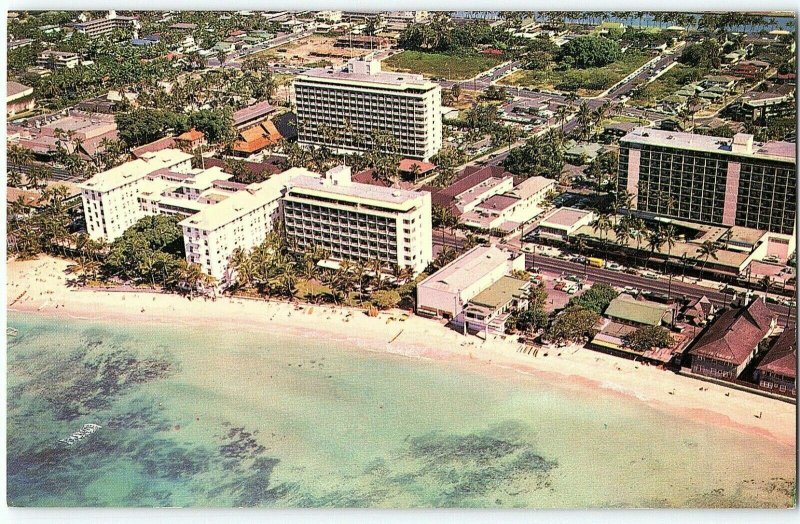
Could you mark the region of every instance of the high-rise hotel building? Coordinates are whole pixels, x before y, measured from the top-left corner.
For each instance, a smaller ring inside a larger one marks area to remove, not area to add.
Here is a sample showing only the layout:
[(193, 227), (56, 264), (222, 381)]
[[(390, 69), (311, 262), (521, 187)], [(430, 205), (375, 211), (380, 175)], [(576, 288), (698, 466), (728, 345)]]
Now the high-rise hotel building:
[(340, 166), (329, 171), (321, 178), (298, 176), (291, 181), (283, 199), (283, 207), (286, 232), (290, 241), (300, 249), (317, 247), (326, 251), (331, 259), (358, 261), (378, 260), (386, 266), (396, 265), (409, 268), (416, 274), (421, 273), (432, 260), (431, 193), (402, 190), (352, 182), (350, 167)]
[(409, 158), (427, 160), (438, 152), (442, 144), (441, 89), (438, 84), (424, 80), (423, 76), (404, 73), (382, 72), (380, 62), (368, 56), (349, 61), (343, 69), (325, 68), (312, 69), (297, 77), (294, 83), (299, 144), (309, 146), (327, 146), (341, 153), (371, 150), (376, 133), (387, 134), (394, 138), (396, 153)]
[(777, 233), (792, 235), (795, 229), (797, 188), (795, 144), (787, 142), (756, 143), (749, 134), (736, 134), (733, 139), (644, 128), (637, 128), (620, 140), (618, 186), (620, 190), (626, 190), (633, 196), (631, 208), (645, 214), (718, 225), (747, 227)]

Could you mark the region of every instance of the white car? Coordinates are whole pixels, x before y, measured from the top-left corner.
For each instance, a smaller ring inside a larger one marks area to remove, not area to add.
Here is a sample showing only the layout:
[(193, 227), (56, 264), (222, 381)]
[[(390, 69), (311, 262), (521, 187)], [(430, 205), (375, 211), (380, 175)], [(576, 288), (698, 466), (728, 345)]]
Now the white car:
[(529, 244), (526, 244), (522, 246), (521, 250), (526, 253), (533, 253), (535, 249), (533, 245)]
[(624, 270), (624, 266), (614, 262), (609, 262), (606, 264), (606, 268), (615, 271), (620, 271)]

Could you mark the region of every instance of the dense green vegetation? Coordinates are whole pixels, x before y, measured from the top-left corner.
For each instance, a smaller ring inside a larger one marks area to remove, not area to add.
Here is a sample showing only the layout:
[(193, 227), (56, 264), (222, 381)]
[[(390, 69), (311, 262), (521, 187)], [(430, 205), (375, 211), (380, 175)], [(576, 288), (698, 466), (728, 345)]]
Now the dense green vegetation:
[(607, 284), (601, 283), (594, 283), (587, 291), (580, 295), (570, 299), (569, 306), (581, 307), (595, 312), (599, 314), (603, 313), (613, 299), (617, 297), (618, 293), (614, 288)]
[(669, 347), (675, 342), (667, 329), (659, 326), (644, 326), (625, 336), (624, 341), (625, 345), (636, 351), (647, 351), (654, 348), (664, 348)]
[(640, 105), (651, 106), (662, 99), (671, 95), (683, 86), (689, 83), (699, 80), (708, 74), (709, 70), (707, 67), (693, 67), (680, 63), (676, 63), (675, 65), (654, 81), (646, 85), (635, 89), (632, 93), (631, 100)]
[(482, 72), (486, 71), (502, 62), (502, 58), (470, 52), (459, 53), (457, 57), (452, 55), (440, 53), (410, 50), (406, 50), (384, 60), (383, 64), (389, 70), (408, 72), (416, 74), (422, 74), (428, 77), (442, 77), (452, 80), (462, 80), (471, 78)]
[(621, 59), (621, 51), (619, 45), (613, 40), (604, 37), (586, 36), (581, 36), (568, 42), (562, 46), (557, 56), (559, 63), (567, 67), (574, 67), (582, 69), (592, 67), (601, 67)]

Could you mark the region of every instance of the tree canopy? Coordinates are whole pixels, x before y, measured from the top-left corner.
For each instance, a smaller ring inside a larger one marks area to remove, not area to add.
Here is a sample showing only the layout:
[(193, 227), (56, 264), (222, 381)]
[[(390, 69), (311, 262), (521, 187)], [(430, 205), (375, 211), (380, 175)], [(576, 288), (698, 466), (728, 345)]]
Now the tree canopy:
[(594, 36), (581, 36), (566, 43), (559, 52), (558, 59), (564, 63), (578, 68), (599, 67), (609, 64), (619, 59), (622, 54), (619, 45), (614, 41), (607, 38)]
[(668, 331), (664, 328), (659, 326), (644, 326), (625, 336), (624, 339), (625, 345), (636, 351), (646, 351), (655, 348), (663, 348), (671, 346), (674, 342), (672, 337)]
[(595, 283), (584, 293), (571, 299), (569, 303), (570, 306), (577, 306), (588, 309), (597, 313), (602, 314), (608, 306), (612, 300), (618, 296), (618, 292), (614, 288), (607, 284), (603, 283)]

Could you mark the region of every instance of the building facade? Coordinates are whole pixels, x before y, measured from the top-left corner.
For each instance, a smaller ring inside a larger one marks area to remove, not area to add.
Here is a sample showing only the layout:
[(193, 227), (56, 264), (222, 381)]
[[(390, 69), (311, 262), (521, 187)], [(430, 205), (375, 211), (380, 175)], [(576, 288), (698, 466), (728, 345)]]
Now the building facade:
[(79, 65), (80, 61), (80, 57), (77, 53), (69, 52), (64, 52), (52, 50), (45, 50), (40, 53), (37, 58), (37, 65), (44, 68), (52, 70), (67, 68), (71, 69)]
[(106, 17), (90, 20), (75, 24), (74, 28), (77, 32), (85, 34), (91, 38), (95, 38), (113, 31), (116, 29), (135, 29), (139, 27), (138, 19), (125, 16), (118, 16), (114, 11), (110, 11)]
[(191, 155), (178, 150), (167, 149), (154, 153), (148, 153), (141, 158), (121, 165), (99, 174), (79, 185), (82, 192), (84, 214), (86, 222), (87, 232), (92, 239), (103, 239), (110, 242), (119, 237), (130, 227), (147, 214), (140, 206), (139, 197), (149, 182), (148, 176), (162, 168), (181, 173), (187, 173), (191, 168)]
[(326, 146), (341, 152), (365, 151), (373, 149), (376, 134), (385, 134), (393, 139), (394, 144), (387, 143), (382, 146), (386, 151), (392, 150), (404, 157), (427, 160), (438, 152), (442, 144), (441, 101), (441, 89), (438, 84), (424, 80), (421, 75), (381, 72), (380, 62), (367, 57), (351, 60), (341, 71), (329, 68), (312, 69), (297, 77), (294, 83), (296, 100), (299, 144), (309, 146)]
[(620, 140), (618, 188), (631, 194), (631, 208), (650, 216), (661, 216), (717, 225), (741, 226), (792, 235), (795, 229), (796, 213), (796, 169), (795, 144), (787, 142), (754, 143), (752, 135), (738, 134), (731, 139), (644, 128), (637, 128)]
[(282, 214), (280, 203), (287, 186), (297, 177), (318, 178), (319, 175), (301, 168), (293, 168), (282, 173), (274, 175), (262, 182), (243, 187), (225, 200), (207, 207), (180, 222), (182, 229), (187, 262), (199, 264), (204, 272), (214, 277), (219, 285), (226, 287), (235, 281), (235, 271), (230, 264), (231, 257), (236, 249), (248, 250), (262, 243)]
[(340, 166), (327, 172), (323, 178), (300, 176), (291, 181), (283, 201), (284, 222), (288, 239), (297, 249), (320, 248), (326, 251), (332, 259), (359, 261), (378, 260), (386, 266), (396, 265), (409, 268), (416, 274), (422, 272), (432, 259), (431, 199), (429, 193), (394, 189), (352, 182), (350, 167)]

